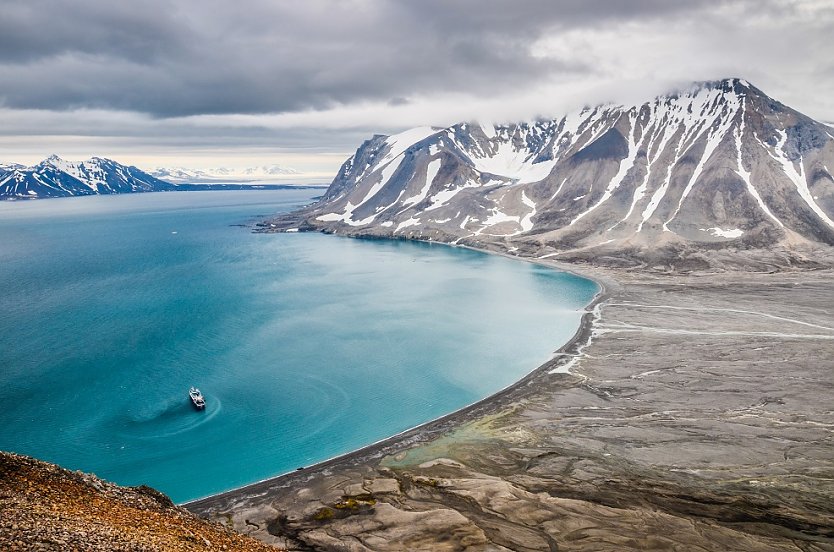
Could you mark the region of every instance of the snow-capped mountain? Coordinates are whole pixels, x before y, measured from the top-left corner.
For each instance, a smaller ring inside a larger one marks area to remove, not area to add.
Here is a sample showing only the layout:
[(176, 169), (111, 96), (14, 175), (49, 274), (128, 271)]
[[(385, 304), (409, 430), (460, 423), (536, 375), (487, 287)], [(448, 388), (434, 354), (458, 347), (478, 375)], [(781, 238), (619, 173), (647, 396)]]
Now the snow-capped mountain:
[(294, 169), (277, 165), (264, 165), (266, 166), (251, 167), (243, 169), (232, 169), (223, 167), (204, 169), (192, 169), (181, 167), (166, 168), (159, 167), (149, 173), (154, 177), (171, 182), (180, 183), (242, 182), (268, 181), (287, 176), (301, 175), (301, 173)]
[(155, 178), (135, 167), (122, 165), (109, 159), (95, 157), (79, 163), (70, 162), (62, 159), (55, 154), (34, 166), (26, 167), (18, 164), (0, 165), (0, 199), (28, 199), (102, 194), (112, 194), (169, 190), (176, 189), (174, 185)]
[(462, 123), (448, 128), (418, 128), (393, 136), (373, 136), (345, 163), (320, 202), (298, 213), (272, 221), (276, 229), (295, 227), (345, 233), (435, 240), (486, 247), (497, 242), (517, 254), (621, 264), (646, 263), (696, 267), (719, 264), (720, 252), (732, 247), (762, 258), (762, 264), (815, 263), (814, 255), (834, 242), (834, 130), (772, 99), (741, 78), (706, 83), (632, 107), (611, 105), (587, 108), (559, 119), (504, 125)]
[(25, 169), (25, 166), (17, 163), (0, 163), (0, 174), (4, 174), (16, 169)]

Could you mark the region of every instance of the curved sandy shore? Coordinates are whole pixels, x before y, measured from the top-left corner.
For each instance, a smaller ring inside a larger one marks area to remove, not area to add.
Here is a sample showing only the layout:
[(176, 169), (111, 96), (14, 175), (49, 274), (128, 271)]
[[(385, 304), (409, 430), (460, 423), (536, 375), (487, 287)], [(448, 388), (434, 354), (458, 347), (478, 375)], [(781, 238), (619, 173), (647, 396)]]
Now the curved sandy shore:
[(608, 299), (607, 289), (617, 285), (608, 277), (575, 267), (554, 262), (516, 257), (510, 254), (465, 246), (457, 246), (489, 254), (493, 254), (537, 264), (592, 280), (600, 289), (587, 306), (574, 335), (563, 345), (554, 351), (552, 358), (530, 372), (518, 381), (491, 395), (455, 411), (379, 441), (344, 454), (300, 469), (217, 494), (180, 504), (195, 513), (200, 513), (213, 510), (239, 498), (268, 493), (270, 489), (291, 487), (308, 479), (311, 474), (379, 459), (406, 446), (428, 441), (462, 424), (504, 409), (523, 394), (523, 389), (563, 365), (590, 341), (593, 325), (595, 321), (594, 307)]
[[(767, 274), (745, 273), (677, 275), (570, 267), (524, 258), (594, 279), (601, 287), (574, 336), (547, 362), (510, 387), (461, 410), (375, 444), (299, 471), (186, 504), (187, 509), (270, 543), (294, 550), (666, 550), (834, 550), (834, 410), (824, 407), (834, 389), (834, 271)], [(569, 361), (572, 374), (558, 373)]]

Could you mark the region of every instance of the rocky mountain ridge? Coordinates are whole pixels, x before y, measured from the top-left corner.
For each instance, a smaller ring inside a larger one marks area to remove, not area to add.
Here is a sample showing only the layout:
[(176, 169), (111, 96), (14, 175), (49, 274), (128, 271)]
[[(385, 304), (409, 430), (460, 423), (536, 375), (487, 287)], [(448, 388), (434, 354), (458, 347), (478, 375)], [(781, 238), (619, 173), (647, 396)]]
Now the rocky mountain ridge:
[(177, 188), (173, 184), (156, 178), (133, 166), (126, 166), (109, 159), (97, 157), (78, 163), (67, 161), (56, 155), (51, 156), (31, 167), (15, 164), (0, 165), (0, 199), (27, 199), (159, 191), (169, 191)]
[(506, 125), (461, 123), (448, 128), (417, 128), (392, 136), (375, 136), (363, 143), (342, 167), (321, 201), (299, 212), (270, 221), (264, 229), (278, 231), (296, 228), (357, 235), (430, 240), (480, 247), (496, 246), (526, 256), (612, 265), (688, 269), (741, 265), (755, 269), (834, 264), (834, 130), (776, 101), (743, 79), (734, 78), (705, 83), (635, 106), (610, 105), (587, 108), (558, 119)]

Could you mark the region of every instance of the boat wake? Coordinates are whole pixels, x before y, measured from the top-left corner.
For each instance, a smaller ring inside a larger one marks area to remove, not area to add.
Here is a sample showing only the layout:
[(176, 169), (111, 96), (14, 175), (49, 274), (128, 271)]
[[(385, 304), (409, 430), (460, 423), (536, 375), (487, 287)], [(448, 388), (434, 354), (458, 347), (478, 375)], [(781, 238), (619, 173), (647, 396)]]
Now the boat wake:
[(165, 402), (141, 408), (132, 409), (126, 413), (121, 423), (124, 435), (142, 439), (152, 439), (170, 437), (192, 430), (209, 422), (219, 413), (222, 408), (221, 402), (218, 397), (207, 396), (205, 410), (197, 411), (190, 402), (179, 397), (173, 397)]

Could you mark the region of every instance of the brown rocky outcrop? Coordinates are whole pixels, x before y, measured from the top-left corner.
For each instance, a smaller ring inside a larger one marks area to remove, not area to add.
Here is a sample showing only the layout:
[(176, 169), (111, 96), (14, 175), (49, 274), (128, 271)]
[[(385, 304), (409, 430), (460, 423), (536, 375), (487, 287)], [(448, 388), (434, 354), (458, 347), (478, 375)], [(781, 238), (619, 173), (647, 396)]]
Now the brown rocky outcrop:
[(93, 475), (71, 471), (21, 455), (0, 452), (0, 550), (12, 552), (34, 550), (113, 551), (219, 551), (264, 552), (278, 549), (237, 533), (219, 523), (207, 522), (176, 506), (164, 494), (145, 486), (126, 488), (102, 480)]

